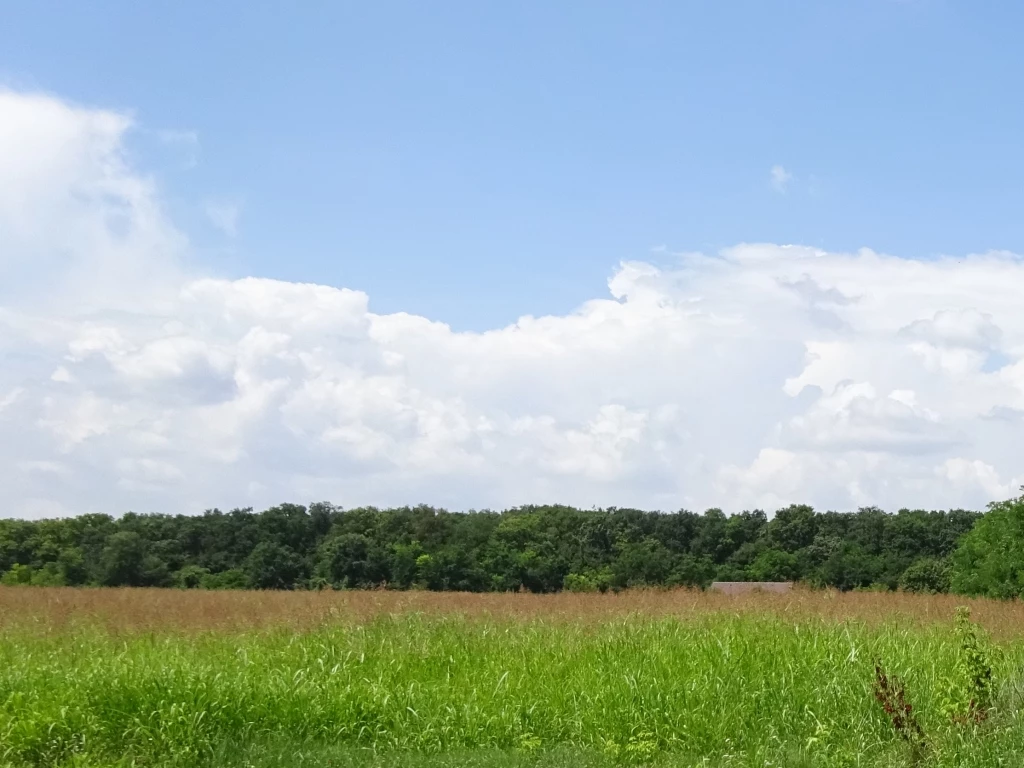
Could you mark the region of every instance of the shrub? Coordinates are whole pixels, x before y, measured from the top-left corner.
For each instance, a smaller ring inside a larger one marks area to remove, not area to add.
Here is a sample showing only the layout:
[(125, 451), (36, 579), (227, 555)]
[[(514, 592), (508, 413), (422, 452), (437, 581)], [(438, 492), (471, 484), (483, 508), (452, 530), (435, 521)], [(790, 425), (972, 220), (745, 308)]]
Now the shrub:
[(570, 573), (564, 578), (563, 585), (563, 590), (570, 592), (576, 592), (580, 593), (597, 591), (597, 586), (591, 578), (584, 574)]
[(0, 578), (0, 584), (7, 586), (26, 585), (31, 584), (33, 573), (33, 569), (29, 566), (16, 563), (6, 572)]
[(953, 676), (945, 679), (944, 711), (957, 724), (978, 724), (986, 720), (991, 709), (993, 696), (993, 677), (990, 659), (992, 649), (978, 627), (971, 621), (969, 608), (962, 606), (956, 609), (954, 633), (957, 644), (957, 657)]
[(897, 735), (911, 746), (913, 759), (919, 760), (927, 745), (927, 739), (908, 699), (903, 681), (897, 677), (887, 675), (879, 661), (875, 662), (874, 695), (891, 723)]
[(202, 577), (200, 586), (205, 589), (217, 590), (224, 589), (245, 589), (250, 586), (248, 578), (244, 571), (240, 569), (229, 569), (224, 571), (216, 573), (210, 573)]
[(186, 565), (174, 574), (174, 582), (177, 587), (185, 589), (192, 589), (201, 587), (204, 579), (210, 575), (209, 569), (195, 565)]
[(936, 558), (922, 558), (917, 560), (906, 569), (899, 580), (899, 587), (905, 591), (931, 594), (947, 592), (950, 585), (950, 568), (948, 563), (944, 560)]

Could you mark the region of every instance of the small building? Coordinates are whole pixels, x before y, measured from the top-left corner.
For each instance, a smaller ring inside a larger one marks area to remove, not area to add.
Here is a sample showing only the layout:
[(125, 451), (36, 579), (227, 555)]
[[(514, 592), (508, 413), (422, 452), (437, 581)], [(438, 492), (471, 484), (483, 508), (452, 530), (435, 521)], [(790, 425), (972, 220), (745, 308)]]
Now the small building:
[(780, 594), (792, 592), (794, 586), (794, 582), (757, 582), (747, 581), (745, 582), (713, 582), (709, 590), (732, 595), (756, 592), (762, 592)]

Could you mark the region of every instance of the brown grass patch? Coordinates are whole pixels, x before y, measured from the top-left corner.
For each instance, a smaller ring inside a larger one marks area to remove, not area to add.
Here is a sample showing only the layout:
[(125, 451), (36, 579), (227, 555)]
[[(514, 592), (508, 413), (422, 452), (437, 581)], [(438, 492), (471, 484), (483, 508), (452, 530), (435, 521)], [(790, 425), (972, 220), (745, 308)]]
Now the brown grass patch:
[(173, 590), (169, 589), (0, 587), (0, 629), (36, 630), (49, 633), (80, 627), (94, 627), (113, 632), (168, 632), (239, 631), (281, 628), (303, 631), (331, 624), (360, 624), (382, 616), (415, 613), (513, 620), (600, 622), (636, 615), (648, 617), (692, 617), (706, 613), (769, 614), (800, 620), (817, 618), (836, 621), (853, 620), (874, 623), (886, 621), (924, 625), (951, 622), (956, 605), (970, 605), (973, 618), (998, 638), (1018, 637), (1024, 629), (1024, 604), (946, 595), (925, 596), (897, 593), (842, 593), (799, 588), (788, 594), (757, 593), (734, 595), (693, 590), (636, 590), (615, 594), (491, 594), (379, 591), (314, 592)]

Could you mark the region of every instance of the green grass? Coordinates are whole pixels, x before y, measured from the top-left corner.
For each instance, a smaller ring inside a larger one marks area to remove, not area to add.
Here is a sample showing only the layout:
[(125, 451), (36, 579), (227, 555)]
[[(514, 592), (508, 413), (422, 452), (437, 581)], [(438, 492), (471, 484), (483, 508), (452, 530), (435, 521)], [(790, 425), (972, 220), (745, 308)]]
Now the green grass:
[(881, 657), (889, 671), (901, 676), (931, 744), (920, 765), (979, 767), (1024, 765), (1024, 722), (1019, 715), (1024, 643), (1005, 642), (993, 656), (998, 690), (995, 713), (981, 726), (958, 726), (943, 714), (944, 678), (956, 675), (957, 647), (949, 630), (829, 623), (813, 619), (790, 624), (778, 618), (711, 615), (685, 621), (636, 617), (600, 625), (405, 616), (302, 633), (112, 635), (79, 630), (50, 635), (10, 630), (0, 639), (0, 764), (15, 766), (372, 766), (518, 768), (529, 766), (609, 766), (627, 764), (726, 766), (892, 766), (911, 764), (911, 756), (872, 696), (873, 660)]

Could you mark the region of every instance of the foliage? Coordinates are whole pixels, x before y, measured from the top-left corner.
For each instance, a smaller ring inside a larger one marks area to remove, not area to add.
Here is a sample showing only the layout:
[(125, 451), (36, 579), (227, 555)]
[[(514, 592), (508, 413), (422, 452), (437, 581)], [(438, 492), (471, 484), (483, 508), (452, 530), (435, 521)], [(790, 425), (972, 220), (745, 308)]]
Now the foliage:
[(953, 554), (951, 580), (953, 590), (960, 593), (1001, 598), (1024, 597), (1024, 496), (1007, 501), (993, 504), (989, 510), (963, 539), (959, 549)]
[(303, 574), (303, 566), (297, 554), (288, 547), (271, 540), (260, 542), (246, 558), (243, 564), (250, 586), (259, 589), (293, 589)]
[(799, 566), (797, 556), (791, 553), (772, 549), (767, 549), (760, 553), (746, 571), (754, 581), (792, 581), (799, 575)]
[(203, 587), (204, 581), (209, 578), (210, 574), (209, 570), (198, 565), (190, 564), (182, 567), (175, 575), (175, 585), (181, 588), (188, 589)]
[(563, 582), (563, 589), (569, 592), (582, 593), (598, 591), (598, 585), (592, 577), (586, 574), (569, 573), (565, 578)]
[[(70, 519), (33, 521), (0, 520), (0, 578), (5, 584), (143, 586), (219, 589), (377, 588), (482, 591), (603, 591), (645, 586), (706, 586), (715, 580), (794, 580), (846, 590), (872, 587), (918, 591), (945, 591), (949, 586), (949, 558), (980, 515), (960, 510), (945, 512), (902, 510), (892, 515), (870, 507), (850, 513), (818, 512), (802, 504), (779, 509), (772, 517), (757, 509), (728, 516), (721, 511), (660, 513), (621, 508), (582, 510), (564, 506), (527, 506), (499, 512), (454, 513), (429, 507), (343, 509), (319, 502), (308, 507), (286, 503), (255, 514), (252, 509), (210, 510), (200, 516), (126, 514), (119, 518), (94, 513)], [(1015, 508), (996, 505), (953, 561), (954, 584), (990, 594), (1017, 594), (1021, 586), (1004, 586), (1024, 571), (1024, 544), (999, 543), (1000, 557), (1021, 551), (1019, 567), (984, 559), (991, 542), (1009, 534), (1005, 519)], [(982, 571), (978, 578), (1004, 585), (982, 589), (963, 574), (975, 565)], [(1014, 534), (1024, 539), (1024, 522)]]
[(919, 761), (927, 746), (927, 741), (924, 731), (907, 698), (904, 682), (899, 678), (887, 675), (879, 661), (875, 661), (875, 678), (873, 692), (897, 735), (911, 746), (914, 762)]
[(149, 542), (136, 531), (128, 530), (120, 530), (109, 535), (100, 555), (98, 583), (108, 586), (167, 586), (171, 580), (169, 569), (165, 560), (149, 552)]
[(993, 675), (991, 659), (992, 649), (982, 634), (980, 628), (971, 621), (969, 608), (962, 606), (956, 609), (954, 628), (954, 635), (956, 643), (956, 659), (953, 673), (944, 681), (945, 689), (943, 708), (946, 714), (957, 724), (979, 724), (987, 719), (993, 704)]
[(245, 589), (251, 586), (250, 579), (246, 572), (239, 568), (232, 568), (216, 573), (211, 573), (204, 575), (201, 579), (200, 586), (205, 589), (217, 590)]
[(931, 557), (919, 558), (905, 570), (899, 580), (899, 587), (906, 591), (930, 594), (948, 592), (950, 585), (950, 565), (943, 559)]
[(28, 585), (32, 584), (33, 570), (30, 566), (18, 564), (14, 564), (0, 579), (0, 584), (7, 586)]

